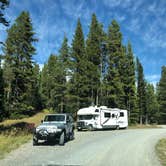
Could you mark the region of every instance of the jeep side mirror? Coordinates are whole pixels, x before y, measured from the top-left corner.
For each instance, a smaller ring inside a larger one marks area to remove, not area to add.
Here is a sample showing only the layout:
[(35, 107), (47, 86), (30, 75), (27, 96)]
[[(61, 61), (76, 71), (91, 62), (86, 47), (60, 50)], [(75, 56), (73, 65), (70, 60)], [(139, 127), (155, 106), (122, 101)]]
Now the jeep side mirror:
[(67, 119), (66, 122), (69, 123), (69, 119)]
[(43, 120), (41, 120), (41, 123), (43, 123)]

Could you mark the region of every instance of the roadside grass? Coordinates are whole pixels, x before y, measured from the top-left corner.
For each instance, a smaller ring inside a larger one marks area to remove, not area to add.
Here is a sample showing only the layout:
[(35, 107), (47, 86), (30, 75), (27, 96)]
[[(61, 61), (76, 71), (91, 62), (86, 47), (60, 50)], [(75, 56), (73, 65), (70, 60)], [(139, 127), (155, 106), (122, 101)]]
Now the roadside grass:
[(22, 122), (30, 123), (34, 123), (35, 125), (35, 126), (39, 124), (40, 124), (41, 121), (46, 114), (50, 113), (50, 111), (46, 109), (44, 110), (43, 111), (38, 113), (35, 115), (31, 117), (21, 119), (15, 120), (6, 120), (0, 123), (0, 127), (2, 125), (7, 126)]
[(157, 128), (162, 128), (160, 127), (159, 126), (154, 124), (155, 125), (142, 125), (138, 124), (136, 125), (129, 125), (128, 128), (131, 129), (144, 129)]
[(0, 135), (0, 159), (4, 158), (6, 154), (10, 152), (15, 149), (17, 149), (21, 145), (29, 141), (30, 137), (31, 138), (33, 137), (29, 134), (26, 135), (12, 136), (10, 136)]
[(25, 118), (17, 120), (6, 120), (0, 123), (0, 159), (4, 158), (6, 154), (19, 147), (23, 144), (27, 142), (31, 139), (32, 139), (32, 133), (34, 126), (37, 126), (41, 121), (46, 114), (51, 113), (47, 110), (45, 110), (33, 116), (28, 118)]
[(166, 138), (164, 138), (160, 140), (159, 141), (156, 146), (156, 151), (160, 161), (162, 165), (162, 166), (166, 166)]

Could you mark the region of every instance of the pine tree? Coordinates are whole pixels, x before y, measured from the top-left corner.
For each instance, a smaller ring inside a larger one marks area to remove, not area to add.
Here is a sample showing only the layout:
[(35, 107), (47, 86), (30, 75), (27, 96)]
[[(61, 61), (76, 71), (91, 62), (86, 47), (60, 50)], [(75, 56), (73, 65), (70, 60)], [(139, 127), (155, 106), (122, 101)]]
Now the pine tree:
[(146, 84), (144, 77), (143, 69), (142, 65), (137, 57), (136, 63), (137, 61), (136, 65), (137, 63), (137, 98), (138, 102), (139, 116), (140, 124), (143, 124), (144, 120), (145, 120), (147, 115), (146, 108), (146, 92), (145, 88)]
[[(28, 115), (33, 108), (29, 100), (31, 95), (32, 94), (28, 93), (32, 88), (33, 66), (32, 59), (32, 55), (34, 55), (35, 51), (35, 49), (33, 45), (33, 42), (38, 41), (34, 38), (34, 34), (32, 25), (30, 17), (28, 12), (23, 11), (20, 15), (15, 21), (15, 22), (7, 32), (8, 34), (5, 45), (5, 67), (9, 67), (10, 71), (7, 69), (3, 69), (7, 71), (8, 71), (9, 75), (12, 75), (13, 79), (7, 77), (5, 81), (6, 87), (10, 87), (10, 91), (9, 94), (6, 90), (6, 95), (11, 95), (9, 96), (8, 96), (10, 108), (10, 113), (12, 117), (16, 118), (21, 115)], [(12, 82), (7, 82), (10, 80)]]
[(32, 101), (30, 102), (33, 107), (38, 111), (40, 111), (42, 108), (41, 96), (40, 89), (40, 69), (38, 64), (34, 64), (32, 71), (33, 75), (32, 76), (32, 87), (29, 95), (30, 97), (29, 101)]
[(70, 71), (68, 71), (70, 67), (70, 56), (69, 51), (68, 40), (66, 36), (64, 36), (63, 42), (61, 47), (59, 51), (60, 55), (60, 59), (62, 62), (66, 71), (66, 75), (67, 77), (67, 73)]
[(3, 12), (5, 9), (5, 8), (9, 6), (9, 0), (0, 0), (0, 23), (1, 23), (6, 26), (10, 25), (9, 24), (9, 23), (4, 16)]
[(65, 72), (63, 68), (62, 64), (58, 58), (58, 57), (54, 55), (50, 55), (49, 59), (47, 64), (45, 64), (43, 69), (42, 72), (41, 80), (42, 94), (44, 105), (44, 107), (49, 108), (51, 108), (57, 111), (58, 112), (63, 112), (62, 106), (63, 107), (64, 93), (66, 87), (65, 87), (64, 83), (66, 78), (65, 77)]
[(158, 95), (159, 109), (160, 117), (159, 122), (162, 124), (166, 123), (166, 66), (163, 66), (162, 69), (161, 76), (158, 86)]
[(135, 77), (136, 79), (135, 72), (135, 65), (133, 53), (131, 45), (129, 41), (127, 48), (128, 49), (123, 49), (125, 55), (123, 56), (125, 57), (123, 63), (122, 62), (123, 66), (121, 73), (121, 78), (123, 82), (124, 86), (125, 98), (125, 106), (126, 108), (129, 112), (129, 122), (132, 123), (137, 123), (138, 121), (138, 113), (136, 107), (136, 94)]
[(146, 122), (145, 122), (146, 124), (151, 123), (157, 123), (159, 111), (158, 113), (158, 107), (157, 96), (156, 96), (153, 84), (151, 84), (147, 83), (146, 88), (146, 107), (147, 113)]
[(60, 53), (59, 56), (61, 62), (63, 67), (63, 69), (65, 73), (65, 78), (63, 84), (65, 88), (64, 91), (63, 101), (61, 103), (61, 111), (62, 113), (62, 109), (65, 113), (66, 111), (70, 112), (72, 108), (70, 110), (70, 97), (73, 98), (70, 95), (69, 91), (70, 91), (69, 85), (70, 87), (70, 81), (72, 74), (71, 64), (70, 49), (68, 45), (68, 40), (66, 36), (64, 36), (63, 42), (59, 52)]
[(3, 71), (1, 67), (1, 61), (0, 64), (0, 120), (1, 122), (4, 117), (4, 113), (5, 115), (4, 110), (5, 112), (4, 107), (4, 84), (3, 75)]
[(43, 68), (41, 72), (41, 82), (40, 89), (41, 93), (42, 107), (44, 108), (48, 108), (51, 106), (47, 103), (49, 103), (48, 101), (50, 97), (50, 91), (49, 93), (50, 89), (50, 85), (49, 87), (50, 82), (48, 78), (49, 77), (48, 70), (48, 65), (49, 64), (45, 63)]
[[(7, 116), (6, 114), (4, 102), (5, 98), (4, 100), (5, 97), (4, 96), (4, 85), (3, 70), (1, 65), (1, 61), (2, 57), (0, 54), (0, 121)], [(0, 0), (0, 24), (2, 24), (6, 26), (10, 25), (9, 24), (9, 23), (4, 16), (3, 11), (4, 11), (7, 6), (8, 8), (9, 2), (8, 0)], [(0, 44), (3, 44), (1, 41)]]
[(120, 28), (118, 24), (115, 20), (113, 20), (109, 28), (108, 35), (108, 50), (109, 62), (108, 73), (106, 77), (107, 91), (107, 104), (110, 108), (111, 107), (125, 108), (124, 98), (124, 94), (123, 85), (120, 74), (121, 69), (121, 65), (123, 53), (122, 41), (122, 35), (120, 31)]
[(93, 103), (97, 105), (100, 103), (99, 94), (99, 92), (101, 89), (100, 85), (101, 87), (102, 68), (103, 70), (102, 61), (103, 63), (102, 54), (102, 44), (104, 40), (104, 33), (102, 29), (102, 26), (98, 21), (95, 14), (93, 14), (92, 17), (91, 26), (90, 24), (90, 29), (86, 43), (86, 51), (88, 59), (89, 69), (89, 73), (90, 91), (90, 97)]
[(90, 103), (90, 101), (88, 97), (89, 92), (89, 88), (88, 65), (87, 57), (85, 52), (85, 48), (84, 37), (81, 24), (80, 19), (78, 19), (77, 27), (76, 28), (74, 37), (72, 43), (71, 60), (72, 58), (72, 71), (73, 73), (72, 78), (70, 81), (71, 88), (70, 91), (70, 96), (73, 98), (71, 99), (73, 104), (72, 105), (74, 111), (78, 110), (78, 108), (89, 105)]

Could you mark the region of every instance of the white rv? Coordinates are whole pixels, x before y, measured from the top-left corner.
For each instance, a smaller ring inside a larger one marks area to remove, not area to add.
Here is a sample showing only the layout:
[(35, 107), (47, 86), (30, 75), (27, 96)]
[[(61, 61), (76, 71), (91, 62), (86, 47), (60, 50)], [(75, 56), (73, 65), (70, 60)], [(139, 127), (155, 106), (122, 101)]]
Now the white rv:
[(94, 130), (94, 129), (115, 128), (113, 129), (120, 128), (126, 128), (128, 125), (128, 121), (127, 110), (123, 110), (116, 108), (108, 108), (105, 106), (97, 107), (96, 105), (95, 107), (91, 106), (89, 107), (80, 109), (77, 113), (77, 127), (78, 131), (82, 130), (83, 129)]

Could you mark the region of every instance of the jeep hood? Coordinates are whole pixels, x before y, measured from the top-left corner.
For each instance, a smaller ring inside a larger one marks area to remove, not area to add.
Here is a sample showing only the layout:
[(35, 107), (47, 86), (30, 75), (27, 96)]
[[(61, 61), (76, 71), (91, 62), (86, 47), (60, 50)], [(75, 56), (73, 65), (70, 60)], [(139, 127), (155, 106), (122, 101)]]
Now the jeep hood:
[(36, 127), (44, 128), (56, 126), (58, 128), (63, 128), (64, 127), (64, 123), (48, 122), (44, 122), (38, 126)]

